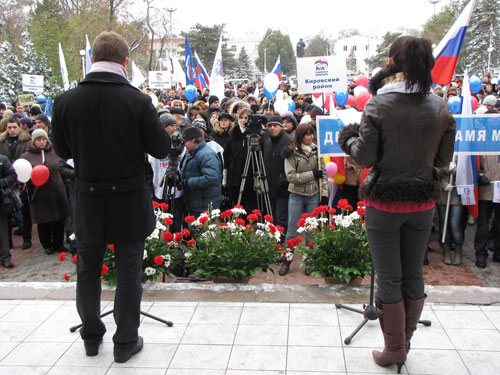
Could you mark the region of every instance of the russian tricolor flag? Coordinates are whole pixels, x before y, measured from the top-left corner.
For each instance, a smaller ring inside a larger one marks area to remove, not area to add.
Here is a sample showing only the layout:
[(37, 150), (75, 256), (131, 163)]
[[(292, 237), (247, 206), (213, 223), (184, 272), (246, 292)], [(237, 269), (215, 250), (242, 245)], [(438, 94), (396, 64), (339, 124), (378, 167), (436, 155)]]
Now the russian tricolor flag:
[(433, 54), (435, 58), (435, 65), (432, 71), (432, 77), (434, 83), (443, 85), (450, 84), (457, 64), (461, 48), (476, 0), (471, 0), (462, 12), (438, 46), (434, 49)]
[(199, 89), (209, 88), (210, 80), (205, 68), (204, 67), (195, 50), (195, 56), (197, 71), (197, 75), (196, 79), (195, 84)]
[(281, 74), (282, 76), (281, 70), (280, 57), (279, 55), (276, 63), (271, 72), (277, 75), (280, 81), (281, 81)]

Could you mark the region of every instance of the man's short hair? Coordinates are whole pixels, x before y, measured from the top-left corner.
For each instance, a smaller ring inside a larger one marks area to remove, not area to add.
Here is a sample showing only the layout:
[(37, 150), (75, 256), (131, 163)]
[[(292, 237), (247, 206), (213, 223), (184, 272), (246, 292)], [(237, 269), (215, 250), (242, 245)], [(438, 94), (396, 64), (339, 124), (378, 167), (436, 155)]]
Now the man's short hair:
[(19, 127), (19, 119), (16, 117), (13, 116), (11, 117), (7, 120), (7, 124), (10, 123), (16, 123)]
[(110, 31), (106, 31), (99, 34), (92, 45), (92, 56), (94, 62), (105, 61), (115, 62), (121, 64), (125, 58), (130, 55), (130, 51), (126, 41), (123, 37), (115, 32)]

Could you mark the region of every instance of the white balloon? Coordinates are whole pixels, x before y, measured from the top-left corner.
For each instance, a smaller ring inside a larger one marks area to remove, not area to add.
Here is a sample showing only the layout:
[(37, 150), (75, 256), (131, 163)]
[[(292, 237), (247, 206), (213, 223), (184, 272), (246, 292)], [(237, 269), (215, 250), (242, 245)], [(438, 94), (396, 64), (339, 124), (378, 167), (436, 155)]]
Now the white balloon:
[(281, 115), (288, 111), (288, 104), (286, 101), (282, 100), (276, 100), (276, 102), (274, 104), (274, 108), (275, 112), (277, 112)]
[(149, 93), (150, 98), (151, 96), (152, 103), (155, 107), (156, 108), (158, 104), (159, 100), (158, 102), (158, 97), (153, 93)]
[(354, 95), (357, 96), (361, 93), (363, 92), (367, 92), (368, 91), (365, 87), (361, 86), (356, 86), (353, 91), (354, 91)]
[(15, 169), (17, 176), (19, 182), (25, 183), (30, 180), (31, 176), (32, 167), (31, 163), (28, 160), (20, 158), (22, 159), (17, 159), (13, 164), (13, 168)]
[(284, 100), (284, 92), (282, 90), (278, 89), (276, 95), (276, 100)]
[(279, 80), (278, 76), (274, 73), (269, 73), (265, 76), (264, 81), (264, 86), (268, 92), (272, 93), (278, 89), (279, 85)]

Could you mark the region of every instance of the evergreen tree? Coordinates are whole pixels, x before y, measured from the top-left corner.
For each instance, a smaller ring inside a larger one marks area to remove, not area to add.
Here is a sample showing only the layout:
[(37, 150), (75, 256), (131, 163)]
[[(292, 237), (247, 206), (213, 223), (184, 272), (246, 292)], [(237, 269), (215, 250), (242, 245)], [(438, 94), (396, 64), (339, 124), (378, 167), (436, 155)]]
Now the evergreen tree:
[(294, 49), (289, 36), (281, 33), (281, 31), (275, 31), (268, 29), (258, 47), (258, 57), (255, 62), (259, 70), (263, 70), (264, 66), (264, 53), (266, 56), (266, 71), (270, 72), (277, 60), (278, 56), (280, 56), (280, 60), (282, 73), (288, 76), (296, 74), (296, 61)]
[(466, 37), (464, 43), (463, 52), (461, 56), (470, 74), (475, 73), (484, 73), (488, 70), (489, 54), (488, 49), (492, 46), (491, 59), (490, 61), (492, 66), (497, 66), (500, 59), (500, 33), (499, 29), (500, 19), (500, 0), (478, 0), (472, 15)]
[(0, 56), (2, 56), (2, 62), (0, 65), (0, 101), (12, 102), (17, 98), (17, 94), (21, 92), (22, 86), (21, 72), (19, 69), (19, 60), (13, 52), (12, 47), (9, 42), (5, 41), (0, 44)]
[(235, 74), (236, 74), (236, 78), (247, 79), (253, 79), (254, 74), (251, 61), (246, 51), (245, 47), (242, 47), (238, 59), (238, 67)]
[(30, 39), (28, 32), (24, 32), (22, 36), (23, 38), (23, 45), (19, 46), (20, 51), (21, 53), (19, 61), (19, 68), (22, 74), (35, 74), (44, 76), (44, 93), (53, 96), (61, 92), (62, 88), (57, 82), (62, 80), (60, 73), (60, 69), (56, 69), (57, 74), (54, 74), (50, 66), (45, 55), (37, 52), (33, 43)]
[(352, 48), (349, 54), (346, 59), (346, 68), (351, 71), (355, 73), (357, 72), (357, 63), (356, 56), (353, 49)]
[(377, 46), (376, 55), (369, 58), (365, 59), (365, 63), (369, 66), (369, 71), (370, 71), (377, 67), (383, 67), (387, 62), (388, 54), (390, 47), (394, 41), (403, 34), (399, 32), (390, 33), (392, 32), (388, 32), (383, 36), (383, 40), (381, 44)]
[(330, 46), (328, 39), (318, 34), (308, 41), (307, 46), (305, 50), (305, 57), (320, 56), (324, 56), (329, 54)]

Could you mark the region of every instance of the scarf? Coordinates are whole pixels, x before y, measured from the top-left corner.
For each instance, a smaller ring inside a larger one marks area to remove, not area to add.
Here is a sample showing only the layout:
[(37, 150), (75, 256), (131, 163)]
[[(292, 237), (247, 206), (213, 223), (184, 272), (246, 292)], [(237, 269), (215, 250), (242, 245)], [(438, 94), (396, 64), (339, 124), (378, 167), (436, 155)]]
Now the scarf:
[(114, 62), (106, 61), (100, 61), (92, 64), (92, 66), (89, 72), (87, 73), (100, 72), (107, 72), (117, 74), (128, 80), (127, 70), (120, 64)]

